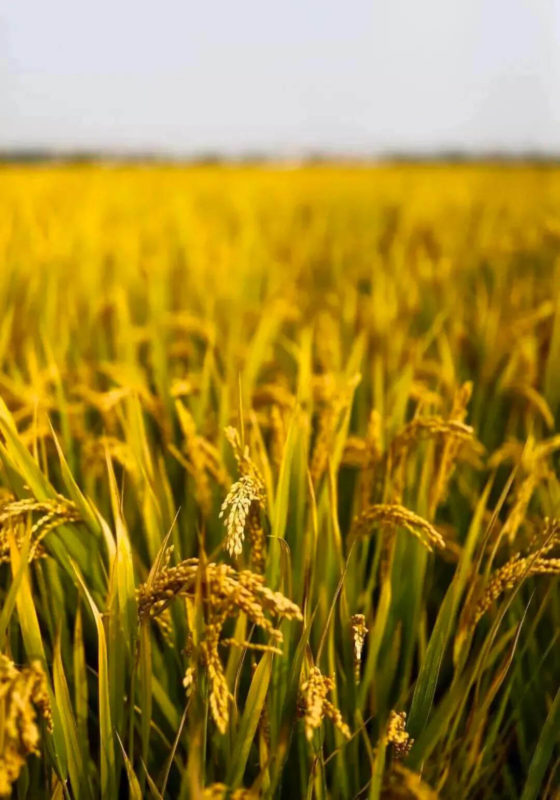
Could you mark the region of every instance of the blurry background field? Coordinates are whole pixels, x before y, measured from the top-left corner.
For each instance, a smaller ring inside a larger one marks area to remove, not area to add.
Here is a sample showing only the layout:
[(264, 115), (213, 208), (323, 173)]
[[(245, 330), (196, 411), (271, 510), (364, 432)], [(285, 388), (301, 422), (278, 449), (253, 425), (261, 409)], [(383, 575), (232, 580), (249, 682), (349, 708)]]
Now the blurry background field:
[(560, 659), (558, 426), (560, 410), (560, 173), (553, 167), (390, 165), (378, 167), (86, 166), (4, 167), (0, 174), (0, 485), (0, 621), (1, 683), (0, 789), (20, 797), (360, 797), (431, 798), (557, 797)]

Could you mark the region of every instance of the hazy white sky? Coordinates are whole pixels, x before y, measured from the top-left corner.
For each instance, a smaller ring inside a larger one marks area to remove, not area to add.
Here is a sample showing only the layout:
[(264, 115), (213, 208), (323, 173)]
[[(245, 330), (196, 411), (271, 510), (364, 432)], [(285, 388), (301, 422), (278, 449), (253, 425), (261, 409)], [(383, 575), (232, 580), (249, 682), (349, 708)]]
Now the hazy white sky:
[(387, 150), (480, 149), (536, 149), (560, 152), (560, 0), (253, 0), (0, 0), (0, 147), (102, 148), (170, 151), (179, 155), (215, 151), (232, 154), (254, 151), (294, 155), (310, 150), (372, 154)]

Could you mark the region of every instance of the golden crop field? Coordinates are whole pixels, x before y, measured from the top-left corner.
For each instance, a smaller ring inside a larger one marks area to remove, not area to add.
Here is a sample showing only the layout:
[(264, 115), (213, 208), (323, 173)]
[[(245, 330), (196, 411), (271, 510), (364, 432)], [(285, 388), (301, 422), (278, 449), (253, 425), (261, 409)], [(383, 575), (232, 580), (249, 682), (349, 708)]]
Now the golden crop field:
[(560, 479), (560, 171), (549, 167), (408, 165), (295, 167), (35, 166), (0, 169), (0, 794), (33, 800), (139, 798), (418, 799), (558, 798), (560, 782)]

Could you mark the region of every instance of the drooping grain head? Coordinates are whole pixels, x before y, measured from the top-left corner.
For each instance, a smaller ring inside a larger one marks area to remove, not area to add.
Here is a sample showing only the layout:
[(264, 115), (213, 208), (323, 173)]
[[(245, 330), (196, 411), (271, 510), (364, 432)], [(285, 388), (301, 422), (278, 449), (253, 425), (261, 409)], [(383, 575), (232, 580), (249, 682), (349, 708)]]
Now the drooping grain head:
[(47, 730), (52, 731), (52, 716), (45, 674), (39, 662), (33, 662), (30, 666), (18, 669), (8, 656), (0, 655), (0, 796), (9, 795), (13, 785), (18, 778), (29, 756), (39, 754), (40, 730), (37, 723), (37, 709), (45, 721)]

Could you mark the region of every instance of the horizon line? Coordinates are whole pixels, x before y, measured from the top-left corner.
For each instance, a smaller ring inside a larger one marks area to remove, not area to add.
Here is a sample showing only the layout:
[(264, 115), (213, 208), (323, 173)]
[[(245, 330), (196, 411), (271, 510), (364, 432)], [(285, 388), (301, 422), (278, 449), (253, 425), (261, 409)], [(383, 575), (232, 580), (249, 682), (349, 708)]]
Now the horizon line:
[(225, 153), (213, 149), (182, 153), (154, 148), (139, 149), (72, 147), (10, 147), (4, 148), (0, 147), (0, 164), (51, 163), (111, 163), (188, 165), (299, 164), (345, 164), (368, 165), (392, 163), (504, 163), (554, 165), (560, 164), (560, 151), (548, 151), (536, 148), (502, 149), (490, 148), (486, 149), (445, 147), (427, 149), (386, 149), (381, 151), (357, 152), (305, 149), (300, 152), (284, 153), (255, 148), (237, 153)]

